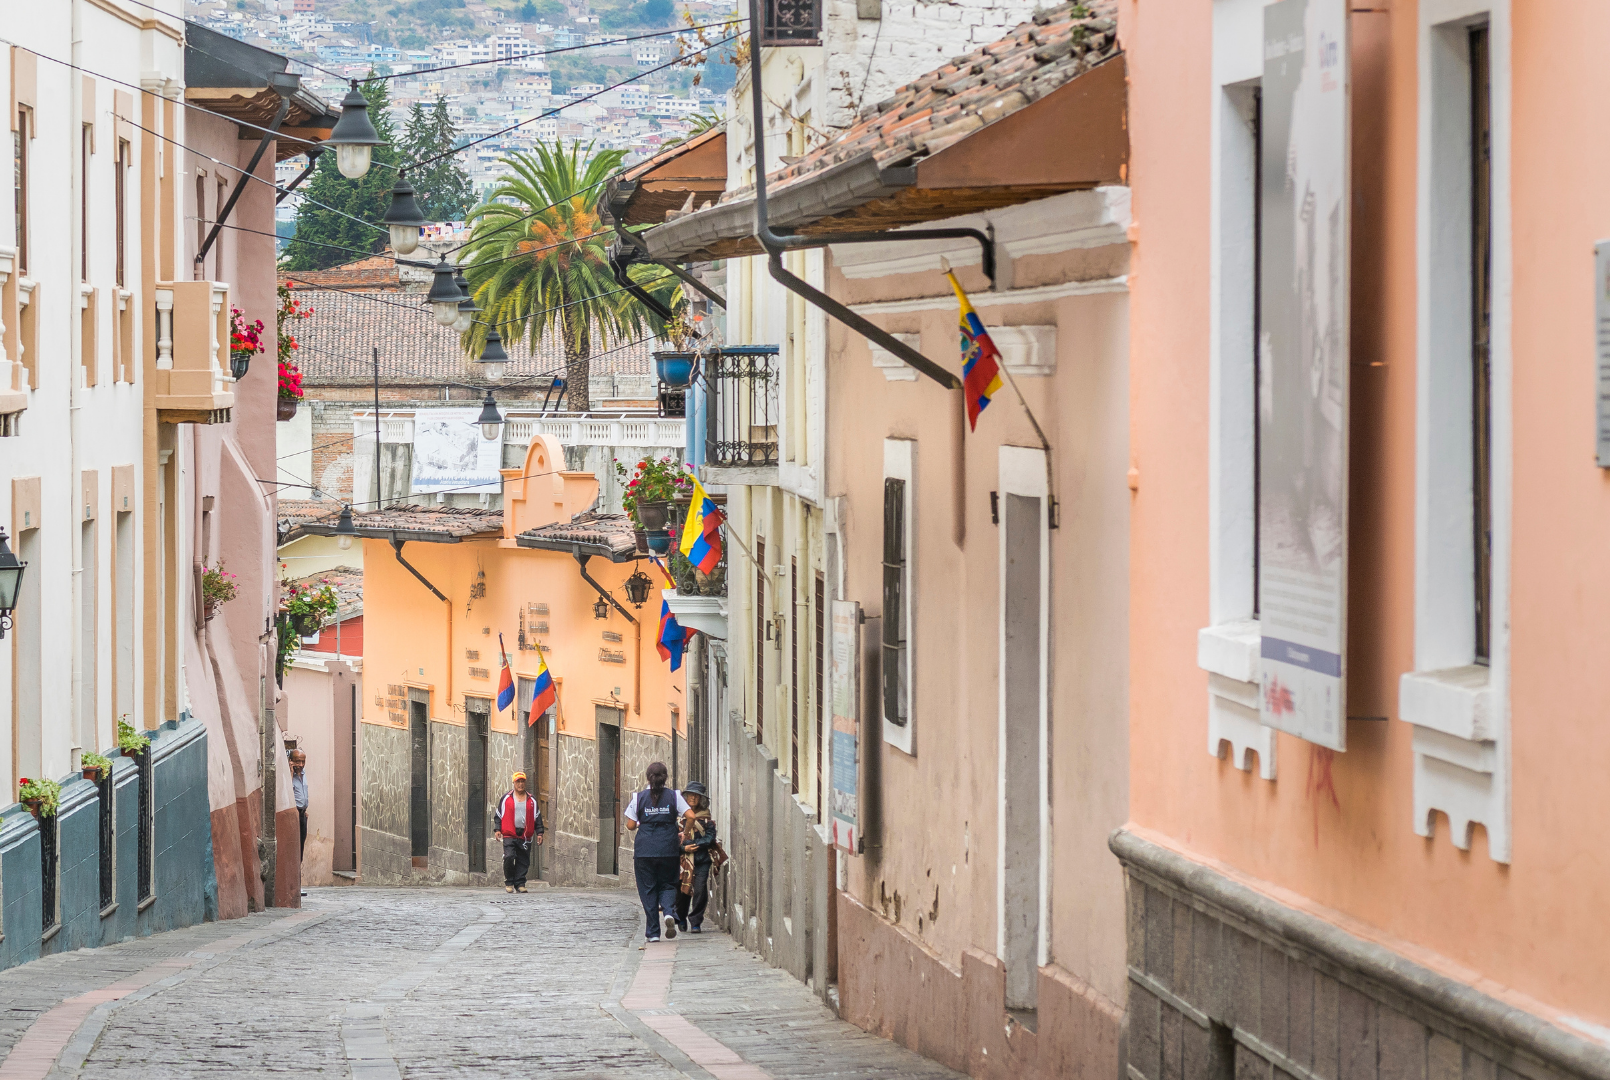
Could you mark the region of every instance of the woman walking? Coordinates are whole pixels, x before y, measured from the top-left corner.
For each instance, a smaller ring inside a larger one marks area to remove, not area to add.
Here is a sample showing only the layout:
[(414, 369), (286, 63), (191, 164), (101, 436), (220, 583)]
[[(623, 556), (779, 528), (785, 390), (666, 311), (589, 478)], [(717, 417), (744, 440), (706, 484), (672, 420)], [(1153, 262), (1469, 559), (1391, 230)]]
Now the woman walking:
[(663, 762), (653, 762), (646, 770), (645, 777), (649, 786), (636, 794), (625, 812), (627, 828), (635, 833), (634, 870), (640, 897), (646, 916), (646, 938), (650, 942), (674, 938), (677, 932), (676, 909), (680, 865), (679, 824), (684, 816), (692, 816), (681, 793), (667, 787), (668, 771)]
[(712, 851), (717, 841), (716, 826), (706, 805), (707, 793), (704, 783), (694, 780), (683, 792), (685, 800), (691, 808), (691, 813), (684, 827), (682, 853), (682, 882), (677, 899), (678, 929), (702, 934), (702, 922), (709, 898), (708, 886), (712, 865)]

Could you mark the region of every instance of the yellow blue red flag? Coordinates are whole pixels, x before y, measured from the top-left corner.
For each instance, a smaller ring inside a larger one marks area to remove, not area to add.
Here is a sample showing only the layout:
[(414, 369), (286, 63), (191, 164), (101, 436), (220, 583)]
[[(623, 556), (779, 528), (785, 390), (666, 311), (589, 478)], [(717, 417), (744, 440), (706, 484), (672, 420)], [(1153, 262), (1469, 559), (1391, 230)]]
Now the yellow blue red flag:
[(1003, 385), (1000, 375), (1000, 354), (953, 273), (946, 272), (959, 303), (960, 346), (963, 366), (963, 387), (970, 427), (976, 430), (977, 417), (990, 402), (993, 394)]
[(707, 495), (696, 477), (694, 477), (691, 502), (679, 545), (680, 550), (690, 563), (704, 573), (711, 573), (720, 563), (722, 553), (720, 527), (725, 519), (723, 513)]
[(546, 664), (540, 645), (538, 651), (538, 673), (534, 681), (533, 698), (529, 716), (528, 724), (534, 724), (556, 701), (556, 689), (550, 672)]
[(499, 638), (501, 661), (500, 683), (497, 698), (497, 708), (500, 713), (514, 703), (515, 688), (507, 654), (504, 648), (501, 632)]

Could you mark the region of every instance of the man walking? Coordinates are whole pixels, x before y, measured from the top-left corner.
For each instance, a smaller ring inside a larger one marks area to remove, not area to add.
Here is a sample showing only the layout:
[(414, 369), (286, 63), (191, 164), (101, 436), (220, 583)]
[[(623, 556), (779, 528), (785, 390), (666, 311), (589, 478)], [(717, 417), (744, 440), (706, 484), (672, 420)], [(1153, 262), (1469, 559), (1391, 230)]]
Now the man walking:
[(526, 881), (530, 865), (532, 842), (542, 845), (545, 827), (535, 801), (527, 792), (527, 776), (522, 770), (512, 774), (513, 789), (505, 794), (499, 801), (496, 812), (499, 833), (502, 838), (504, 853), (503, 866), (506, 892), (527, 892)]
[(299, 863), (305, 853), (309, 796), (305, 775), (306, 755), (301, 749), (290, 751), (289, 760), (291, 766), (293, 794), (298, 814), (300, 831)]

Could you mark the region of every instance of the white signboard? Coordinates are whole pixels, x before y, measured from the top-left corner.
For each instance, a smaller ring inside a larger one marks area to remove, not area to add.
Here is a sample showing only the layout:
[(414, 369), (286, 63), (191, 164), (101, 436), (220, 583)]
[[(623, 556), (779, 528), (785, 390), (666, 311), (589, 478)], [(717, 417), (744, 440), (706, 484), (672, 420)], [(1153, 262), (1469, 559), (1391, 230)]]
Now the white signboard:
[(421, 410), (415, 413), (412, 480), (413, 493), (456, 492), (460, 493), (501, 492), (502, 439), (485, 439), (477, 421), (481, 412), (478, 408)]
[(848, 601), (833, 601), (831, 607), (831, 663), (830, 700), (832, 719), (830, 762), (831, 784), (829, 814), (832, 845), (851, 853), (859, 853), (861, 836), (859, 826), (859, 684), (857, 668), (860, 648), (858, 603)]
[(1259, 383), (1260, 465), (1259, 524), (1259, 602), (1262, 643), (1261, 723), (1337, 750), (1345, 749), (1349, 311), (1349, 107), (1348, 0), (1282, 0), (1265, 8), (1262, 92)]

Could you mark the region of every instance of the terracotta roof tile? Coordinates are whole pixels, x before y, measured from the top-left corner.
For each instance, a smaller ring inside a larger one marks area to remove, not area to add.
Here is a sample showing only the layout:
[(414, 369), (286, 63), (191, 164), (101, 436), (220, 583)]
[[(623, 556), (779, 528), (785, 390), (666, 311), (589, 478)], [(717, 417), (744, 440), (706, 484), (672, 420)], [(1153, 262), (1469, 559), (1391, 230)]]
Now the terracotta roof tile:
[(568, 522), (558, 522), (520, 533), (518, 540), (522, 546), (536, 546), (533, 541), (554, 545), (575, 544), (607, 550), (615, 561), (621, 561), (636, 549), (635, 533), (629, 518), (623, 514), (602, 514), (588, 511), (578, 515)]

